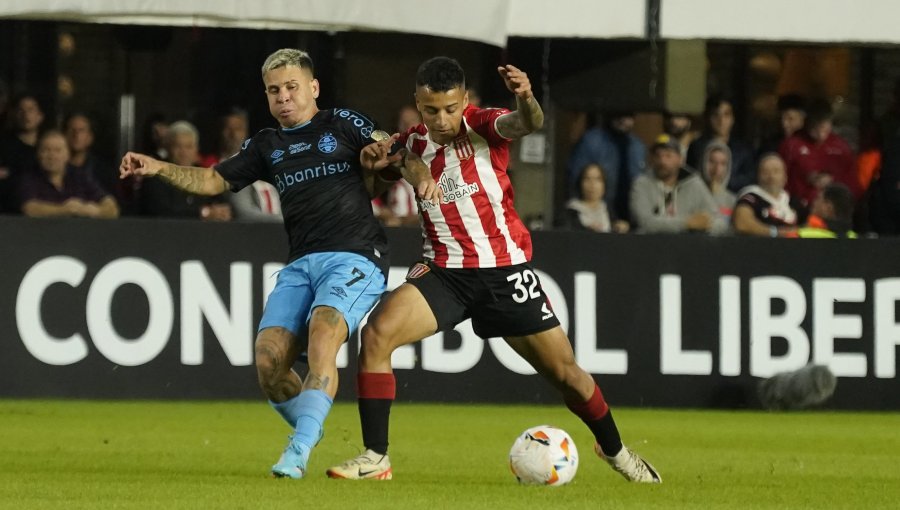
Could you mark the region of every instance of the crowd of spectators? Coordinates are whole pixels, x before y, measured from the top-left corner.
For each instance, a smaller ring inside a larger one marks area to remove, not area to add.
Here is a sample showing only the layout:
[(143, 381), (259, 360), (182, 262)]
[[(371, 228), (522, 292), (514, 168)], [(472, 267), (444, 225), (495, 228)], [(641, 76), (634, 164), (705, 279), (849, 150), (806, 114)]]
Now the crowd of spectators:
[[(662, 112), (662, 132), (648, 148), (634, 132), (635, 115), (626, 111), (608, 111), (579, 138), (566, 162), (566, 199), (555, 216), (555, 227), (606, 233), (669, 233), (690, 232), (779, 237), (801, 236), (809, 228), (833, 228), (839, 238), (858, 231), (873, 235), (900, 235), (900, 85), (898, 81), (893, 104), (876, 125), (861, 135), (862, 147), (857, 151), (835, 132), (829, 103), (789, 94), (778, 99), (779, 126), (775, 134), (752, 143), (735, 135), (735, 108), (726, 97), (709, 97), (699, 120), (680, 112)], [(121, 214), (220, 221), (282, 222), (277, 188), (261, 180), (237, 193), (203, 199), (151, 180), (119, 180), (116, 161), (106, 161), (94, 152), (95, 121), (85, 112), (71, 112), (59, 123), (48, 122), (38, 98), (27, 94), (11, 97), (0, 83), (0, 212), (10, 214), (115, 218)], [(148, 116), (139, 150), (179, 165), (210, 166), (238, 152), (250, 133), (247, 113), (235, 107), (222, 113), (207, 140), (216, 140), (208, 154), (200, 154), (200, 131), (187, 120), (169, 121), (159, 114)], [(402, 179), (386, 192), (372, 200), (374, 213), (387, 226), (418, 226), (417, 207), (413, 189)], [(400, 133), (419, 123), (419, 112), (410, 104), (399, 109), (395, 126)], [(470, 101), (481, 101), (473, 88)]]
[[(59, 123), (49, 122), (37, 97), (25, 94), (6, 100), (4, 87), (0, 86), (0, 123), (0, 212), (35, 217), (71, 217), (116, 218), (121, 214), (156, 217), (185, 218), (213, 221), (282, 221), (278, 192), (270, 183), (258, 182), (235, 194), (228, 193), (210, 198), (184, 193), (152, 179), (119, 179), (118, 162), (105, 160), (94, 152), (95, 131), (94, 120), (84, 112), (71, 112)], [(169, 123), (159, 114), (151, 115), (147, 120), (142, 149), (163, 160), (186, 166), (210, 166), (238, 152), (249, 135), (248, 115), (244, 110), (233, 108), (219, 117), (214, 150), (208, 154), (200, 154), (200, 133), (194, 125), (184, 119)]]
[[(810, 237), (809, 233), (824, 229), (835, 235), (811, 237), (855, 237), (857, 231), (872, 235), (900, 235), (900, 80), (895, 89), (894, 104), (864, 138), (865, 143), (858, 151), (834, 131), (832, 106), (822, 99), (807, 99), (791, 93), (778, 100), (779, 126), (776, 134), (752, 143), (734, 134), (735, 118), (733, 104), (719, 95), (707, 99), (698, 132), (693, 130), (691, 116), (671, 111), (663, 114), (663, 131), (648, 148), (630, 132), (634, 124), (634, 114), (612, 111), (595, 127), (586, 130), (572, 150), (567, 167), (569, 201), (557, 215), (556, 226), (611, 232), (666, 233), (695, 232), (717, 235), (739, 235), (781, 237)], [(629, 227), (610, 228), (610, 219), (598, 223), (598, 216), (575, 211), (584, 211), (585, 184), (598, 178), (604, 192), (594, 207), (608, 210), (602, 214)]]

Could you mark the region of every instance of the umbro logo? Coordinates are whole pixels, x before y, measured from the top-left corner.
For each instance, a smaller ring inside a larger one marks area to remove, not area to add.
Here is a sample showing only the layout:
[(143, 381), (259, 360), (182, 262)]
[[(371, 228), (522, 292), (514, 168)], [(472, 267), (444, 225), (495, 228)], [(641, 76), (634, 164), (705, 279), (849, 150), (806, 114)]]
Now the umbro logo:
[(272, 164), (276, 164), (283, 160), (284, 151), (279, 149), (276, 149), (276, 150), (272, 152), (270, 156), (272, 160)]
[(332, 291), (329, 293), (342, 299), (344, 299), (348, 297), (347, 293), (346, 292), (343, 288), (337, 286), (333, 287), (332, 286)]

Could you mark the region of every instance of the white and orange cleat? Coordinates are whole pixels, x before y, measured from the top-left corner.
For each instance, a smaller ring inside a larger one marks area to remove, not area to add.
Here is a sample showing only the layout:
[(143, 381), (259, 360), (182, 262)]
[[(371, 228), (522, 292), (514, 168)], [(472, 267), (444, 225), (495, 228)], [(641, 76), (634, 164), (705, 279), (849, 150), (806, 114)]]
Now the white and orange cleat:
[(336, 479), (343, 479), (360, 480), (364, 479), (381, 480), (392, 480), (392, 469), (389, 458), (387, 454), (383, 455), (368, 449), (366, 451), (355, 458), (349, 460), (340, 465), (329, 468), (326, 472), (328, 477)]
[(613, 469), (619, 473), (629, 481), (633, 482), (652, 483), (662, 483), (661, 477), (653, 466), (627, 447), (623, 445), (619, 453), (611, 457), (605, 455), (599, 445), (595, 443), (594, 447), (595, 453), (607, 462)]

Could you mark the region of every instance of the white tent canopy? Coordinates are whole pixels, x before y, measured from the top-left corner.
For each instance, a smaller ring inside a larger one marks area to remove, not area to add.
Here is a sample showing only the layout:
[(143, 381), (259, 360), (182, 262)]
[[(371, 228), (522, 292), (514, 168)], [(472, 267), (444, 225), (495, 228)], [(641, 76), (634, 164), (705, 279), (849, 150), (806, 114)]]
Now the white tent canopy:
[[(478, 41), (503, 47), (510, 36), (596, 38), (647, 38), (647, 0), (457, 0), (452, 3), (429, 0), (254, 0), (5, 0), (0, 3), (0, 18), (40, 19), (100, 23), (254, 28), (258, 29), (361, 30), (416, 33)], [(900, 16), (900, 0), (818, 0), (814, 2), (782, 0), (660, 0), (660, 37), (664, 39), (705, 39), (827, 42), (900, 43), (900, 32), (895, 26)]]
[(517, 35), (538, 37), (551, 36), (603, 38), (644, 36), (645, 6), (643, 1), (625, 2), (614, 0), (557, 0), (553, 2), (538, 0), (459, 0), (449, 3), (432, 0), (391, 0), (383, 2), (367, 0), (84, 0), (6, 0), (0, 4), (0, 17), (101, 23), (190, 26), (236, 27), (261, 29), (364, 30), (416, 33), (473, 40), (504, 47), (508, 37)]
[(900, 19), (900, 3), (896, 0), (823, 0), (807, 1), (773, 0), (662, 0), (660, 19), (660, 36), (665, 39), (755, 40), (816, 42), (900, 43), (900, 31), (897, 24)]

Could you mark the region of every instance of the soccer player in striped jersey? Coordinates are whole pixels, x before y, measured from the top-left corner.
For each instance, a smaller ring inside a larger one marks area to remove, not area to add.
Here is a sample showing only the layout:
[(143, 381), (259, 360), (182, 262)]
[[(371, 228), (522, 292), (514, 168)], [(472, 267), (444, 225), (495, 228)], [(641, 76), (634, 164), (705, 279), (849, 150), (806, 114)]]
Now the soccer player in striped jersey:
[[(392, 469), (387, 452), (390, 409), (397, 389), (391, 365), (391, 353), (399, 346), (415, 342), (471, 318), (475, 332), (483, 338), (501, 337), (559, 391), (568, 408), (586, 423), (596, 439), (595, 452), (629, 481), (658, 483), (662, 480), (654, 468), (623, 444), (607, 403), (592, 376), (576, 364), (572, 348), (530, 264), (532, 249), (530, 234), (513, 208), (513, 191), (507, 171), (510, 141), (534, 132), (543, 125), (543, 113), (526, 74), (510, 64), (497, 69), (508, 90), (516, 96), (516, 110), (478, 108), (468, 104), (464, 71), (455, 60), (440, 56), (422, 63), (416, 75), (415, 99), (424, 122), (399, 136), (406, 150), (404, 175), (424, 165), (442, 192), (436, 201), (418, 201), (424, 232), (424, 260), (410, 268), (406, 282), (380, 301), (363, 329), (358, 378), (359, 409), (365, 453), (327, 471), (329, 477), (352, 479), (392, 479)], [(418, 189), (423, 182), (411, 182)]]

